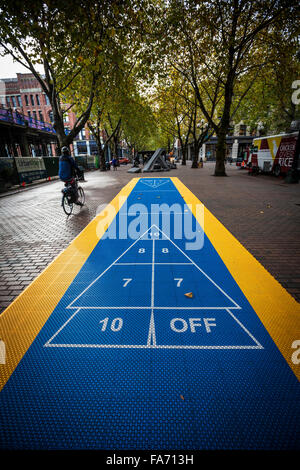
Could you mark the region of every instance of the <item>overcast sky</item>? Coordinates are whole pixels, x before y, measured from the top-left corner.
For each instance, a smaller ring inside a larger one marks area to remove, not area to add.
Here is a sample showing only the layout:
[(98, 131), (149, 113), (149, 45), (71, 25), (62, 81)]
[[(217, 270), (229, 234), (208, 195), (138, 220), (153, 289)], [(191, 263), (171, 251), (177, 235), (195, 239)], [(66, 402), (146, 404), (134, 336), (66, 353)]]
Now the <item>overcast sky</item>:
[[(16, 78), (16, 73), (29, 73), (28, 69), (24, 68), (23, 66), (16, 62), (10, 57), (12, 56), (7, 56), (3, 57), (0, 57), (0, 78)], [(37, 67), (39, 71), (43, 73), (43, 67), (42, 66), (38, 67)]]

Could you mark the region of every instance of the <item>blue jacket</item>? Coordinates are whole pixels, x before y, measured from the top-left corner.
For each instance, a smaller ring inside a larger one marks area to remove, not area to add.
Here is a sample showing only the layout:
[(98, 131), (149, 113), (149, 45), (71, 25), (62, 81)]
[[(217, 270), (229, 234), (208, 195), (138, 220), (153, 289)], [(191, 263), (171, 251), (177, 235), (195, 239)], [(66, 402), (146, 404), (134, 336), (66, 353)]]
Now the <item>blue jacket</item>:
[(71, 156), (67, 155), (62, 155), (59, 160), (59, 176), (62, 181), (66, 181), (70, 179), (74, 176), (74, 169), (75, 169), (79, 170), (78, 166), (75, 161)]

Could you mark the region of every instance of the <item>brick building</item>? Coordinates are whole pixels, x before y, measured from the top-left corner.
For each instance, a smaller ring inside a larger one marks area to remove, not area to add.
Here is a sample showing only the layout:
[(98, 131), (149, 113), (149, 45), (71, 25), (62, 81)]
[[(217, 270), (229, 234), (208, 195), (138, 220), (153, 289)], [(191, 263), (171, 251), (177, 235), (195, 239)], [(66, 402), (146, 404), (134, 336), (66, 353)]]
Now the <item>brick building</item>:
[[(53, 115), (51, 106), (47, 96), (43, 91), (38, 81), (32, 73), (17, 73), (17, 78), (10, 78), (0, 79), (0, 99), (1, 107), (20, 113), (26, 116), (34, 122), (49, 123), (53, 123)], [(90, 134), (88, 128), (84, 128), (75, 139), (71, 148), (74, 155), (90, 155), (98, 153), (97, 146), (95, 141)], [(75, 114), (71, 110), (64, 116), (66, 132), (73, 127), (76, 120)], [(49, 154), (55, 155), (56, 149), (54, 144), (47, 149)], [(35, 152), (33, 147), (32, 152), (34, 156)]]
[(18, 73), (16, 78), (0, 79), (0, 99), (1, 103), (4, 107), (16, 110), (36, 120), (39, 120), (43, 122), (51, 122), (51, 107), (48, 99), (44, 92), (43, 92), (39, 83), (31, 73), (22, 74)]

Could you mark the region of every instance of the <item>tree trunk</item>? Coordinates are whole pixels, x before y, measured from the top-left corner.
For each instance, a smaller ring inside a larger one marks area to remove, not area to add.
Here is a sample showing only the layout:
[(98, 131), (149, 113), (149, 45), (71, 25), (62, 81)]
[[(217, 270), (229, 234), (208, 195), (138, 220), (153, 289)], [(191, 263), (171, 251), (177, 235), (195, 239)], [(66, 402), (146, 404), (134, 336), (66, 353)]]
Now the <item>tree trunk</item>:
[(186, 164), (186, 148), (182, 148), (182, 160), (181, 164), (185, 166)]
[(113, 138), (111, 142), (112, 144), (113, 154), (116, 156), (117, 162), (119, 158), (118, 153), (119, 136), (119, 132), (117, 131), (113, 136)]
[(100, 140), (98, 141), (97, 139), (97, 144), (99, 155), (99, 169), (101, 172), (106, 171), (106, 167), (105, 152), (105, 148), (102, 148), (101, 142)]
[(101, 138), (100, 135), (101, 135), (99, 122), (98, 120), (97, 127), (97, 131), (94, 130), (90, 124), (89, 127), (96, 141), (97, 146), (98, 150), (99, 158), (99, 171), (106, 171), (105, 151), (105, 148), (102, 148)]
[[(215, 171), (214, 176), (227, 176), (225, 170), (226, 148), (226, 136), (228, 132), (230, 121), (230, 111), (232, 102), (233, 92), (233, 73), (232, 68), (228, 75), (227, 82), (225, 85), (224, 106), (223, 113), (217, 134), (218, 139), (216, 149), (216, 160)], [(230, 67), (232, 67), (231, 62), (230, 63)]]
[(61, 147), (65, 146), (69, 147), (70, 143), (68, 137), (65, 133), (63, 123), (56, 123), (56, 125), (54, 125), (54, 129), (55, 128), (58, 141), (58, 148), (61, 153)]
[(195, 143), (194, 142), (194, 146), (193, 159), (191, 168), (198, 168), (199, 149), (199, 145)]
[(216, 162), (214, 176), (227, 176), (226, 173), (225, 169), (226, 147), (226, 129), (220, 129), (219, 133), (218, 134), (218, 139), (216, 149)]

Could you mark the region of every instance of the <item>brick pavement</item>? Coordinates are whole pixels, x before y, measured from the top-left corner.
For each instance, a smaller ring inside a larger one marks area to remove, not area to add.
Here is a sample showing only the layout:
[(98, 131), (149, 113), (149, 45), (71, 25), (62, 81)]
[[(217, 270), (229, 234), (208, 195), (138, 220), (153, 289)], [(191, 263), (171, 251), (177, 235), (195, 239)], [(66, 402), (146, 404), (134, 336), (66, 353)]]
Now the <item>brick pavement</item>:
[[(191, 170), (189, 161), (187, 167), (180, 166), (164, 176), (178, 176), (205, 205), (293, 296), (300, 302), (300, 185), (287, 185), (280, 179), (262, 175), (255, 177), (250, 176), (244, 171), (228, 165), (228, 178), (216, 178), (212, 176), (214, 164), (208, 163), (201, 169)], [(60, 205), (60, 191), (62, 184), (56, 181), (22, 193), (15, 194), (0, 198), (0, 235), (1, 241), (0, 264), (0, 312), (4, 310), (11, 302), (72, 240), (95, 216), (98, 206), (110, 202), (117, 193), (134, 175), (127, 174), (127, 167), (120, 167), (117, 172), (102, 173), (98, 172), (87, 173), (84, 186), (87, 206), (69, 218), (65, 216)], [(152, 175), (161, 176), (160, 172)]]

